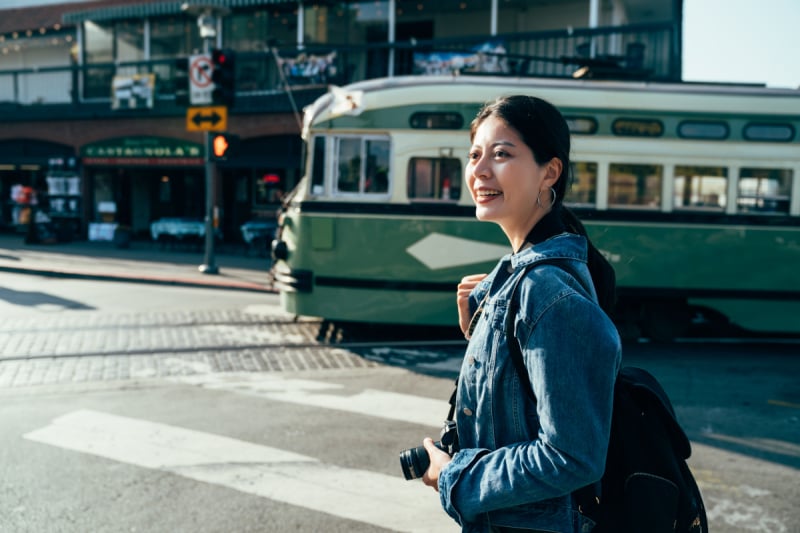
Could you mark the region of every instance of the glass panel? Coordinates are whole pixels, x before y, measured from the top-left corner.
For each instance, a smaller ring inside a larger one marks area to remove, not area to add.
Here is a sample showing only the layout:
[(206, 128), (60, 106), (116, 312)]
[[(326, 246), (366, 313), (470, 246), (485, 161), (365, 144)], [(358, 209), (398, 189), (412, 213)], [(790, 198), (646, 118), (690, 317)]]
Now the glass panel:
[(113, 61), (113, 26), (109, 23), (97, 23), (88, 21), (84, 23), (85, 39), (85, 60), (87, 64), (106, 63)]
[(685, 138), (702, 139), (722, 140), (727, 138), (729, 134), (729, 128), (726, 122), (712, 121), (699, 121), (687, 120), (680, 123), (678, 127), (678, 135)]
[(140, 61), (144, 60), (144, 23), (141, 21), (119, 21), (116, 25), (116, 59), (121, 62), (134, 61)]
[(777, 213), (788, 213), (791, 195), (792, 171), (788, 169), (742, 168), (740, 174), (737, 204), (739, 212), (746, 213), (754, 212)]
[(710, 208), (723, 211), (727, 203), (727, 168), (723, 167), (693, 166), (676, 166), (674, 174), (674, 208)]
[(408, 199), (413, 200), (435, 200), (456, 201), (460, 198), (461, 190), (461, 161), (455, 158), (413, 158), (409, 160), (408, 171)]
[(325, 137), (316, 137), (314, 140), (314, 147), (313, 151), (311, 191), (312, 194), (319, 195), (324, 194), (325, 160)]
[(660, 199), (663, 169), (662, 165), (636, 164), (612, 163), (609, 167), (609, 206), (620, 207), (637, 207), (658, 208), (660, 204)]
[(598, 126), (596, 119), (589, 117), (574, 117), (566, 116), (565, 119), (568, 125), (570, 132), (574, 134), (592, 134), (596, 133)]
[(337, 144), (337, 158), (338, 170), (336, 184), (336, 190), (339, 192), (358, 192), (360, 187), (361, 165), (361, 138), (340, 138)]
[(279, 204), (283, 196), (283, 171), (279, 169), (259, 169), (255, 171), (255, 181), (254, 204), (260, 205)]
[(306, 44), (366, 44), (372, 42), (388, 42), (388, 0), (367, 0), (369, 1), (347, 3), (343, 2), (331, 2), (326, 5), (308, 5), (304, 11), (305, 17), (304, 24)]
[(387, 193), (389, 189), (388, 184), (389, 157), (390, 151), (389, 146), (389, 142), (384, 140), (367, 140), (366, 144), (367, 162), (366, 169), (365, 192), (383, 194)]
[(202, 50), (202, 44), (197, 26), (196, 19), (168, 17), (151, 19), (151, 59), (170, 58), (177, 56), (198, 53)]
[(581, 162), (572, 162), (572, 171), (573, 181), (567, 188), (566, 196), (564, 202), (574, 204), (590, 204), (594, 205), (596, 203), (597, 173), (598, 166), (597, 163)]
[(794, 136), (794, 129), (792, 125), (788, 124), (764, 124), (750, 123), (745, 126), (744, 133), (744, 138), (750, 141), (785, 142), (791, 141)]

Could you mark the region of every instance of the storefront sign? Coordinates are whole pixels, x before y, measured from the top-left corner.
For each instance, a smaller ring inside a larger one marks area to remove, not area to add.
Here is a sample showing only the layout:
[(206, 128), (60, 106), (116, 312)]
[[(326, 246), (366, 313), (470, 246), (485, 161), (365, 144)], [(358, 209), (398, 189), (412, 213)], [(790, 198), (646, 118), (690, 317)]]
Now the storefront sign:
[(126, 137), (106, 140), (86, 145), (80, 150), (84, 165), (149, 165), (190, 166), (202, 165), (204, 160), (204, 150), (201, 144), (178, 139), (159, 137)]

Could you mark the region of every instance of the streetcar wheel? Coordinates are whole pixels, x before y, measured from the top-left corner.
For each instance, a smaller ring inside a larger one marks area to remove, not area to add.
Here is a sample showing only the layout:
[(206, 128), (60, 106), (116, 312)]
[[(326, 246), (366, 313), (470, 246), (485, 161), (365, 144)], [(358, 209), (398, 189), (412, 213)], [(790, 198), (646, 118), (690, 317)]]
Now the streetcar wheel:
[(642, 303), (640, 315), (640, 328), (646, 336), (657, 342), (670, 342), (679, 337), (685, 336), (690, 328), (692, 315), (687, 302), (675, 300), (656, 300)]

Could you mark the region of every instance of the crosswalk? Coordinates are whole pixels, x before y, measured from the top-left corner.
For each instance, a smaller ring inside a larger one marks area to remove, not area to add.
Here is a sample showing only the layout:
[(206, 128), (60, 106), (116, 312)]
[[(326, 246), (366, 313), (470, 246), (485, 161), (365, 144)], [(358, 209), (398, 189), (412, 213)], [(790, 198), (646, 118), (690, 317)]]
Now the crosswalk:
[[(46, 425), (25, 434), (25, 439), (72, 451), (88, 454), (144, 468), (168, 472), (181, 477), (215, 485), (394, 531), (409, 532), (445, 532), (458, 530), (457, 525), (441, 510), (437, 496), (419, 481), (406, 481), (400, 474), (394, 475), (328, 464), (314, 457), (216, 434), (90, 409), (81, 409), (59, 416)], [(332, 382), (287, 378), (274, 374), (217, 374), (173, 379), (179, 382), (207, 389), (261, 397), (269, 400), (304, 405), (362, 415), (379, 416), (432, 427), (441, 427), (441, 413), (446, 412), (446, 402), (407, 394), (369, 389), (351, 395), (341, 394), (342, 386)]]

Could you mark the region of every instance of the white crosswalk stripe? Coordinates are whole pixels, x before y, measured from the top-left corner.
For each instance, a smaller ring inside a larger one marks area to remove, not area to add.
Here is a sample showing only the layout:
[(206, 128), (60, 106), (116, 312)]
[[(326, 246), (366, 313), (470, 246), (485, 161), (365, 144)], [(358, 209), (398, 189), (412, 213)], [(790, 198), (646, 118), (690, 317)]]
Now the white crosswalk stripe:
[[(142, 467), (164, 471), (190, 479), (226, 487), (245, 493), (380, 527), (403, 532), (438, 532), (457, 531), (458, 527), (441, 509), (436, 495), (418, 481), (410, 482), (396, 476), (328, 464), (310, 456), (214, 434), (91, 410), (78, 410), (56, 418), (50, 424), (23, 435), (29, 440)], [(286, 379), (265, 374), (204, 376), (179, 380), (214, 389), (262, 396), (270, 399), (369, 415), (381, 413), (389, 418), (407, 421), (410, 412), (421, 414), (414, 422), (439, 428), (446, 402), (384, 391), (366, 390), (351, 396), (326, 393), (342, 387), (328, 382)]]

